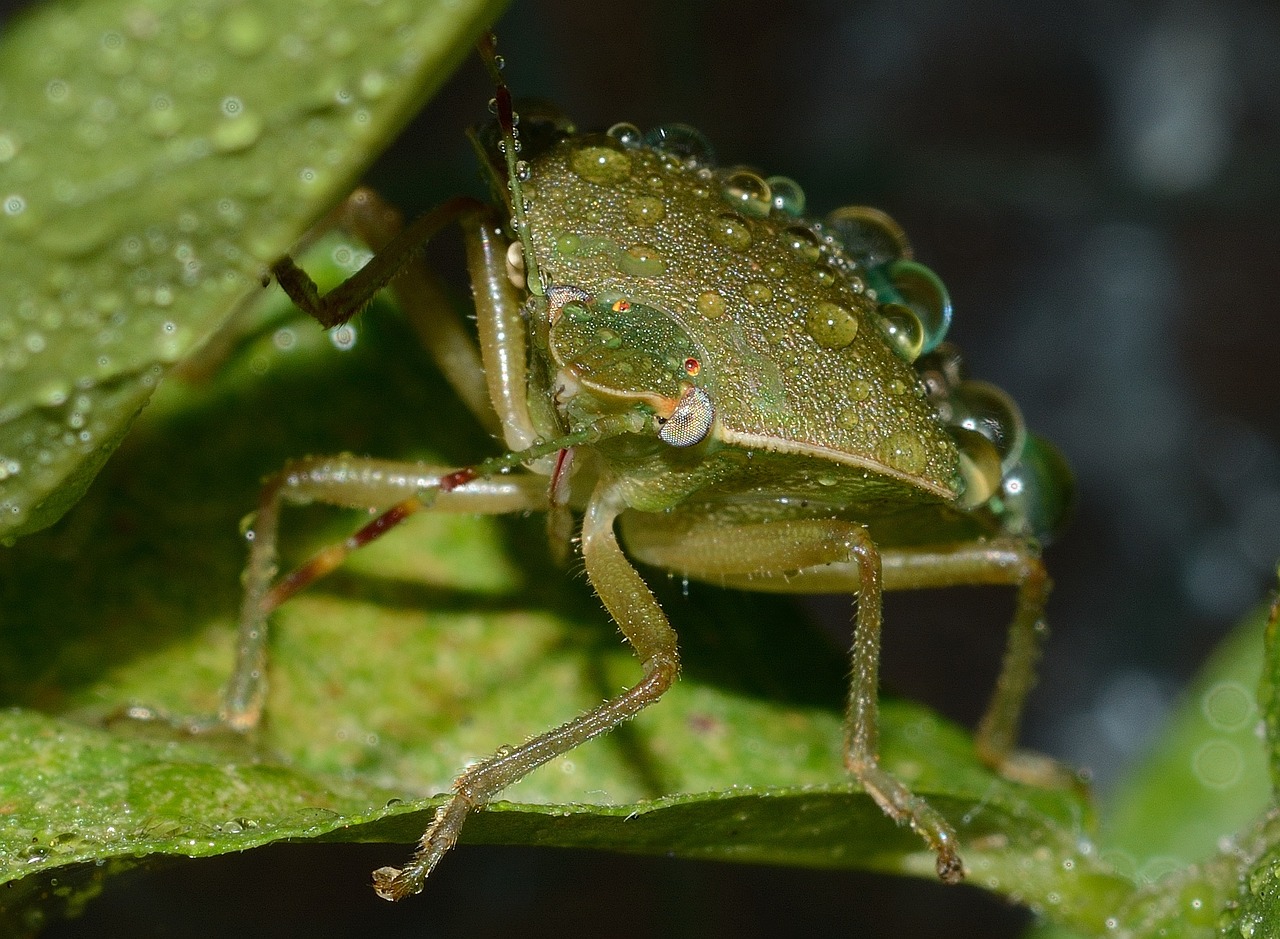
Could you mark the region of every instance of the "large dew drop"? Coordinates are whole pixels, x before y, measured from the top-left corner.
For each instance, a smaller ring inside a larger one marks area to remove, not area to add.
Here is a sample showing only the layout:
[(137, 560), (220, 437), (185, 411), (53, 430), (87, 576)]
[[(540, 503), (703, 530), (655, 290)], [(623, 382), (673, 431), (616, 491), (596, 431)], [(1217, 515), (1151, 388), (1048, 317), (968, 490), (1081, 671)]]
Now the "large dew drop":
[(614, 146), (589, 144), (574, 151), (570, 161), (573, 172), (586, 181), (598, 185), (610, 185), (620, 183), (631, 176), (631, 159), (612, 138), (607, 138)]
[(896, 431), (886, 438), (876, 447), (876, 456), (883, 463), (904, 473), (915, 474), (923, 470), (927, 462), (927, 454), (924, 442), (918, 436), (906, 431)]
[(894, 351), (907, 362), (914, 362), (921, 354), (924, 344), (924, 328), (914, 311), (905, 305), (894, 303), (887, 303), (879, 306), (878, 311), (884, 326), (885, 333)]
[(644, 277), (652, 277), (662, 275), (666, 270), (666, 262), (654, 246), (642, 243), (637, 243), (617, 256), (617, 265), (619, 269), (628, 274)]
[(810, 336), (823, 348), (832, 349), (844, 348), (852, 343), (858, 332), (858, 323), (855, 315), (842, 306), (829, 302), (821, 302), (813, 307), (806, 316), (806, 328)]
[(721, 213), (711, 220), (709, 227), (709, 233), (712, 240), (716, 243), (735, 251), (743, 251), (752, 244), (752, 236), (745, 219), (734, 213)]
[(723, 182), (721, 193), (724, 200), (745, 215), (760, 218), (768, 217), (772, 209), (772, 195), (769, 185), (756, 174), (744, 170), (740, 170), (730, 174)]

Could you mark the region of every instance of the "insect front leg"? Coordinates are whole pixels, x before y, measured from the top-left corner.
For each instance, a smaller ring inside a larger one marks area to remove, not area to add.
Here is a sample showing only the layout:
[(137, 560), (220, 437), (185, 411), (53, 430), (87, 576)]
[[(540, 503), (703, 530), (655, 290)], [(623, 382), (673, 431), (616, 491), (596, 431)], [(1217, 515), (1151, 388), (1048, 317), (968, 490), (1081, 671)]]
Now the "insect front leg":
[[(412, 514), (424, 510), (493, 514), (544, 509), (547, 502), (547, 480), (535, 475), (510, 475), (473, 479), (451, 486), (451, 471), (435, 467), (389, 461), (342, 456), (293, 461), (265, 484), (251, 532), (251, 551), (246, 570), (234, 669), (225, 691), (218, 721), (238, 731), (252, 730), (260, 720), (266, 694), (267, 625), (270, 614), (288, 598), (334, 569), (352, 552), (376, 539)], [(347, 539), (323, 550), (278, 582), (276, 546), (282, 504), (304, 504), (315, 502), (383, 512)]]
[[(453, 198), (403, 227), (399, 214), (369, 189), (360, 189), (350, 197), (337, 215), (337, 223), (355, 234), (375, 252), (367, 265), (322, 297), (315, 283), (289, 256), (279, 260), (271, 270), (294, 304), (327, 328), (345, 323), (365, 307), (380, 289), (390, 286), (399, 304), (425, 347), (466, 406), (489, 432), (503, 436), (510, 450), (523, 450), (538, 436), (529, 415), (527, 400), (527, 349), (519, 296), (508, 275), (507, 244), (485, 205), (466, 197)], [(413, 258), (422, 246), (453, 221), (462, 228), (476, 308), (479, 349), (428, 266)]]
[(582, 550), (588, 578), (614, 621), (618, 624), (642, 664), (642, 679), (628, 690), (575, 719), (518, 746), (503, 747), (491, 757), (468, 768), (454, 783), (455, 796), (439, 809), (411, 861), (402, 869), (386, 867), (374, 872), (374, 888), (384, 899), (397, 900), (419, 892), (428, 874), (457, 839), (466, 816), (492, 799), (496, 794), (546, 762), (623, 723), (660, 698), (676, 680), (679, 664), (676, 636), (654, 596), (619, 547), (613, 526), (623, 504), (616, 486), (602, 480), (588, 502), (582, 529)]

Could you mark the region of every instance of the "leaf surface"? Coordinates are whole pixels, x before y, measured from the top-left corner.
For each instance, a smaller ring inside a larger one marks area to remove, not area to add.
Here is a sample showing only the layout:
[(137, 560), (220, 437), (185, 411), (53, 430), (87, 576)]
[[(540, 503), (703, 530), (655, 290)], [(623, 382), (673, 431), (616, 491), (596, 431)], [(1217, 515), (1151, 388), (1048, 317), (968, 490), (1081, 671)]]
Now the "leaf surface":
[(171, 366), (210, 336), (238, 307), (260, 292), (265, 271), (328, 209), (350, 191), (361, 172), (460, 61), (476, 36), (504, 5), (496, 0), (241, 2), (234, 0), (105, 0), (44, 4), (6, 28), (0, 48), (0, 482), (0, 538), (10, 539), (52, 523), (80, 496)]

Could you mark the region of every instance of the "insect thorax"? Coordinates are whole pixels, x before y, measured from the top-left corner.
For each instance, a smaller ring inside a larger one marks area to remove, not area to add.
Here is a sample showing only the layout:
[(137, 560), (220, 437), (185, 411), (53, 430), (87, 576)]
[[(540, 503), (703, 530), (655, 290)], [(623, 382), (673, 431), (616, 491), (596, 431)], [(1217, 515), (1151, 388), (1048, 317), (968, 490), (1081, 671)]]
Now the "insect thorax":
[[(612, 136), (569, 137), (533, 160), (524, 188), (531, 239), (545, 284), (575, 284), (589, 295), (616, 298), (608, 323), (578, 325), (593, 332), (598, 348), (590, 351), (594, 366), (643, 346), (645, 360), (667, 365), (666, 374), (655, 374), (656, 392), (669, 394), (684, 380), (705, 388), (716, 408), (718, 438), (749, 448), (817, 452), (834, 461), (885, 472), (945, 495), (957, 489), (956, 446), (939, 424), (910, 364), (892, 350), (877, 319), (875, 298), (857, 266), (796, 216), (734, 196), (733, 176), (645, 146), (628, 147)], [(617, 301), (634, 313), (631, 336), (621, 335)], [(684, 364), (691, 356), (699, 362), (691, 379)]]

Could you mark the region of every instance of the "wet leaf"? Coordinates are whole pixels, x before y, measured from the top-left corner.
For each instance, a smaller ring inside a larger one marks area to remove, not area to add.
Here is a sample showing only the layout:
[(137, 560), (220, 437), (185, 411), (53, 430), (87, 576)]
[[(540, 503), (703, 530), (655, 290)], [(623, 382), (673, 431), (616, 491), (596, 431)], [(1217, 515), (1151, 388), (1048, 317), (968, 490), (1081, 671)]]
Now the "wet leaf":
[[(167, 382), (87, 496), (58, 526), (32, 536), (0, 558), (0, 674), (5, 700), (22, 705), (0, 718), (0, 841), (6, 879), (48, 876), (73, 864), (165, 852), (192, 856), (234, 851), (280, 839), (388, 840), (387, 864), (404, 860), (434, 802), (464, 763), (577, 714), (637, 678), (637, 665), (581, 579), (549, 564), (541, 520), (419, 516), (286, 605), (275, 618), (269, 722), (255, 744), (172, 737), (164, 728), (95, 722), (126, 701), (146, 702), (181, 714), (208, 713), (229, 667), (242, 552), (237, 521), (253, 505), (258, 478), (298, 453), (349, 450), (456, 465), (472, 461), (493, 447), (442, 386), (400, 322), (376, 309), (359, 321), (356, 347), (342, 352), (310, 322), (279, 323), (239, 350), (210, 383)], [(466, 825), (464, 840), (592, 847), (829, 867), (861, 867), (933, 877), (933, 861), (910, 831), (894, 827), (842, 772), (840, 723), (847, 662), (784, 600), (692, 587), (686, 594), (650, 572), (684, 642), (683, 679), (668, 697), (628, 726), (536, 771)], [(956, 822), (973, 882), (1075, 921), (1095, 923), (1130, 887), (1089, 853), (1090, 808), (1075, 794), (1026, 788), (998, 778), (978, 763), (967, 735), (918, 704), (890, 703), (884, 712), (884, 760)], [(295, 560), (358, 525), (361, 514), (314, 508), (287, 513), (285, 552)]]
[(1257, 731), (1262, 718), (1256, 698), (1262, 669), (1262, 616), (1252, 617), (1219, 647), (1201, 672), (1184, 692), (1183, 700), (1156, 746), (1113, 795), (1104, 814), (1101, 842), (1113, 864), (1146, 880), (1156, 880), (1187, 865), (1214, 857), (1222, 840), (1251, 825), (1271, 803), (1266, 751)]
[(0, 50), (0, 352), (0, 537), (9, 539), (51, 524), (80, 496), (170, 366), (207, 338), (239, 305), (259, 293), (264, 270), (353, 185), (362, 170), (465, 55), (471, 41), (504, 4), (498, 0), (460, 0), (404, 3), (328, 0), (305, 5), (227, 0), (106, 0), (44, 4), (6, 28)]

